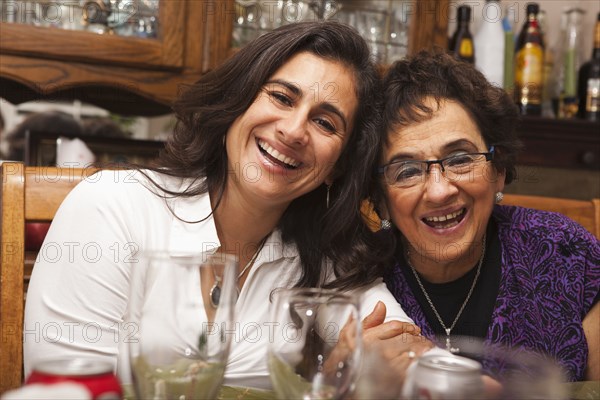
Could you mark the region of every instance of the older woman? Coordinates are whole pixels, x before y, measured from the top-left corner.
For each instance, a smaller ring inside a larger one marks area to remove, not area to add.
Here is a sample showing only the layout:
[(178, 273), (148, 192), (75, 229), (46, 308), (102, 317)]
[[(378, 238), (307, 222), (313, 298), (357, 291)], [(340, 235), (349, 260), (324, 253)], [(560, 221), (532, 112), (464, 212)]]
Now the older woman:
[(385, 80), (385, 100), (384, 123), (388, 139), (381, 150), (377, 188), (372, 198), (383, 220), (382, 225), (395, 245), (395, 266), (386, 278), (388, 286), (399, 302), (428, 338), (438, 334), (445, 338), (448, 349), (453, 349), (453, 335), (463, 335), (483, 338), (489, 342), (520, 346), (551, 355), (564, 367), (570, 380), (600, 379), (600, 302), (600, 243), (595, 237), (573, 221), (559, 214), (499, 205), (503, 188), (515, 178), (516, 154), (520, 147), (515, 130), (517, 111), (509, 96), (501, 89), (493, 86), (475, 69), (444, 54), (422, 53), (393, 65)]

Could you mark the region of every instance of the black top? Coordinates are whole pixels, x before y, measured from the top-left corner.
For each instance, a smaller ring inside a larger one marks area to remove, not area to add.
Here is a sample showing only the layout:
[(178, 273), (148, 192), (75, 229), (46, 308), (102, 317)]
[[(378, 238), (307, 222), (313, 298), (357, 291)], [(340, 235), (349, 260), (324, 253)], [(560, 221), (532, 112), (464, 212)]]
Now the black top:
[[(451, 334), (485, 338), (487, 333), (499, 288), (501, 272), (501, 251), (496, 224), (491, 220), (487, 230), (487, 239), (486, 252), (478, 281), (471, 296)], [(419, 274), (420, 280), (441, 317), (446, 327), (450, 328), (471, 287), (477, 271), (477, 264), (472, 269), (460, 278), (449, 283), (436, 284), (428, 282)], [(446, 332), (440, 324), (417, 282), (410, 268), (405, 268), (403, 272), (430, 325), (436, 334), (445, 336)], [(402, 246), (398, 246), (401, 253), (397, 254), (398, 259), (404, 257)]]

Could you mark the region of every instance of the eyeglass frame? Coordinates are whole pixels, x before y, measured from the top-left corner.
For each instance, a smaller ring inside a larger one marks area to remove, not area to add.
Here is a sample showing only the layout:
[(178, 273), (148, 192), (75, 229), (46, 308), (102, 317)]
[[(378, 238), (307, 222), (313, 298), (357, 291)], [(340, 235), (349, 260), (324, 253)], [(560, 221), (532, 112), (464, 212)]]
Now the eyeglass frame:
[(488, 152), (465, 153), (458, 155), (454, 155), (446, 157), (441, 159), (431, 160), (395, 160), (377, 168), (377, 172), (382, 175), (383, 175), (386, 183), (391, 186), (397, 186), (389, 183), (385, 175), (385, 170), (390, 166), (396, 164), (407, 162), (412, 162), (425, 163), (427, 167), (424, 174), (428, 175), (430, 170), (431, 165), (438, 164), (440, 165), (441, 172), (445, 175), (445, 168), (443, 163), (449, 159), (459, 156), (471, 155), (473, 156), (477, 155), (481, 155), (485, 156), (485, 163), (494, 160), (495, 150), (495, 146), (491, 145)]

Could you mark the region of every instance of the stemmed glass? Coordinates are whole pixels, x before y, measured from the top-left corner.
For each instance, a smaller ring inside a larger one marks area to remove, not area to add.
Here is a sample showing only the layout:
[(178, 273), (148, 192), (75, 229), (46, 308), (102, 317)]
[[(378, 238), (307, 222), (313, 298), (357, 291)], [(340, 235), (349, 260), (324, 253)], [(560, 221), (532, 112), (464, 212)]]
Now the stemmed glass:
[(205, 253), (188, 256), (176, 256), (161, 252), (140, 255), (131, 270), (131, 293), (126, 320), (132, 333), (128, 339), (129, 358), (136, 398), (145, 399), (180, 399), (215, 398), (222, 384), (230, 345), (228, 335), (225, 335), (225, 327), (231, 324), (237, 295), (236, 288), (237, 261), (233, 256), (217, 253), (211, 254)]
[(356, 379), (362, 347), (358, 300), (355, 296), (333, 290), (296, 288), (276, 290), (273, 295), (273, 301), (270, 315), (274, 333), (269, 342), (269, 364), (270, 376), (277, 396), (282, 399), (339, 399), (347, 393)]

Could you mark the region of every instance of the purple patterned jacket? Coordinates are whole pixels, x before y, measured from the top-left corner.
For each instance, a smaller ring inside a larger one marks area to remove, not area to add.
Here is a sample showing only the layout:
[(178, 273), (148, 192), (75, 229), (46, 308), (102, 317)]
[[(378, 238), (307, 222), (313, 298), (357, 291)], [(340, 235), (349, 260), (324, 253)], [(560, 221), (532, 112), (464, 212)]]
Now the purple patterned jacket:
[[(519, 346), (554, 356), (566, 370), (568, 379), (574, 381), (583, 379), (587, 362), (588, 348), (582, 325), (582, 320), (598, 299), (600, 287), (600, 241), (578, 224), (559, 214), (511, 206), (495, 206), (492, 217), (497, 222), (499, 239), (501, 244), (501, 280), (490, 326), (487, 331), (486, 341), (511, 346)], [(422, 330), (423, 334), (431, 338), (434, 334), (401, 271), (405, 267), (403, 259), (386, 278), (386, 284), (407, 313)]]

